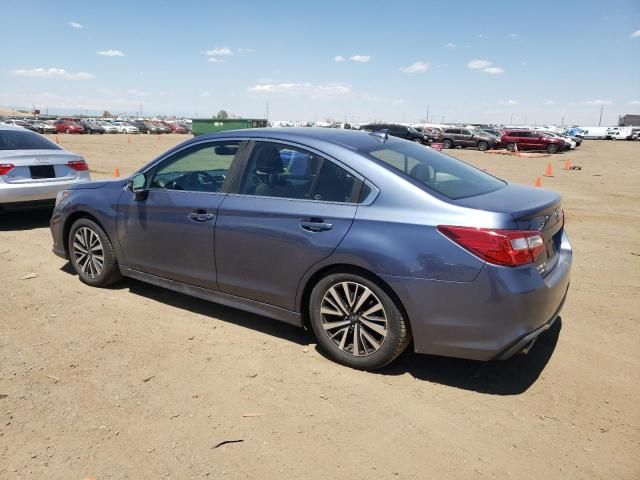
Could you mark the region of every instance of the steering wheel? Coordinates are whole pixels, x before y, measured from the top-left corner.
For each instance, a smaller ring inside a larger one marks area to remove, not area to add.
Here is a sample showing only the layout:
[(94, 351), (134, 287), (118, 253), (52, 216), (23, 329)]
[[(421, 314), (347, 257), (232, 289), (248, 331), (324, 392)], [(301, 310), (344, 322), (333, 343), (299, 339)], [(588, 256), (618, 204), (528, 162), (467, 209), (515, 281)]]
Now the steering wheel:
[(174, 182), (174, 187), (180, 187), (184, 190), (199, 191), (209, 191), (209, 186), (220, 184), (219, 178), (217, 179), (207, 172), (205, 171), (193, 171), (184, 175), (175, 181)]

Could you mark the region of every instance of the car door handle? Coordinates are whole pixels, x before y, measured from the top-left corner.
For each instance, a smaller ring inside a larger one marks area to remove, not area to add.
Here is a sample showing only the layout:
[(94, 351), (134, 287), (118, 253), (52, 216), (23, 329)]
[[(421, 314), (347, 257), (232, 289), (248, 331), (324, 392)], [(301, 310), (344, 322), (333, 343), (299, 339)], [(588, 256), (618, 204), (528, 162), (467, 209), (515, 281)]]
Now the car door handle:
[(333, 225), (329, 223), (325, 223), (322, 219), (315, 220), (317, 219), (313, 219), (310, 221), (300, 221), (300, 225), (302, 229), (313, 232), (318, 232), (330, 230), (332, 229)]
[(210, 213), (206, 212), (206, 210), (198, 209), (188, 215), (188, 218), (195, 221), (200, 222), (204, 222), (213, 219), (215, 215)]

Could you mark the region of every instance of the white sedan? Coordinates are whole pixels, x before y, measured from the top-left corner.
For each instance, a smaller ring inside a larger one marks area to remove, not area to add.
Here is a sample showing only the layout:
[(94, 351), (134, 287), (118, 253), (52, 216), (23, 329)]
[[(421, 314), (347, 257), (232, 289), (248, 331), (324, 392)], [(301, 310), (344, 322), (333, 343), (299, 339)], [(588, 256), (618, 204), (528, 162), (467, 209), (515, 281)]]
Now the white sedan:
[(91, 181), (87, 163), (82, 156), (65, 150), (39, 134), (22, 128), (0, 124), (0, 211), (33, 206), (53, 205), (58, 192), (66, 189), (73, 184)]
[(136, 127), (132, 125), (127, 122), (120, 121), (118, 122), (114, 122), (113, 124), (116, 128), (118, 133), (131, 134), (139, 134), (139, 129)]
[(96, 123), (104, 128), (105, 132), (105, 133), (112, 134), (118, 133), (117, 127), (112, 123), (111, 122), (99, 121), (100, 122), (96, 122)]

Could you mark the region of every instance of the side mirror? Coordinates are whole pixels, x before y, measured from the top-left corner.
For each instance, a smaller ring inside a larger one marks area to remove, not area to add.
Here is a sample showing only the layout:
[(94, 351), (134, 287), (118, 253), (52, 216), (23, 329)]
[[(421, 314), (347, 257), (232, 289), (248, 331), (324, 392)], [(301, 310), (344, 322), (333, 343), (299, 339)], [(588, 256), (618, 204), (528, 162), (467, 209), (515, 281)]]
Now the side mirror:
[(144, 173), (138, 173), (129, 178), (127, 184), (127, 188), (135, 194), (135, 200), (142, 200), (146, 198), (147, 194), (147, 181), (146, 177)]

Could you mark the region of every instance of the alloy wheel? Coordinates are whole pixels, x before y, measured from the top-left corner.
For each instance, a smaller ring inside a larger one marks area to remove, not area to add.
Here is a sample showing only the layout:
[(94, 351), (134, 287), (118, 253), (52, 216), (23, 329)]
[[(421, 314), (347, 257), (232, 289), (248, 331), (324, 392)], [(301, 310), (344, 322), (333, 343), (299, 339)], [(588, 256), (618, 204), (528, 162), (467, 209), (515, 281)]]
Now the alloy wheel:
[(99, 277), (102, 273), (104, 268), (104, 248), (101, 240), (98, 234), (91, 229), (83, 226), (76, 231), (73, 240), (73, 253), (76, 264), (83, 274), (92, 279)]
[(388, 330), (388, 323), (386, 311), (380, 299), (367, 287), (359, 283), (350, 281), (343, 281), (332, 286), (328, 289), (322, 299), (320, 313), (323, 330), (329, 338), (339, 349), (348, 354), (359, 357), (373, 354), (381, 348), (387, 336)]

